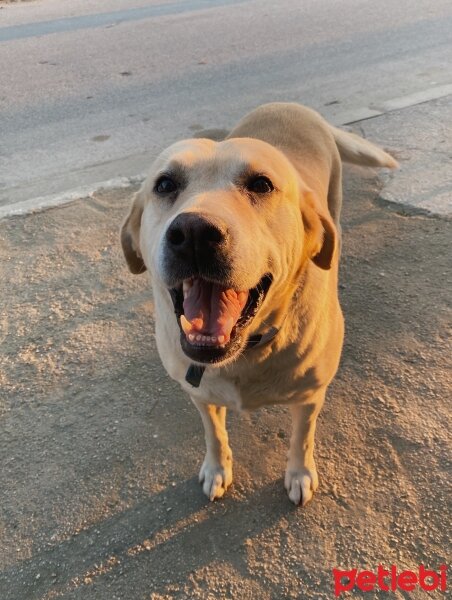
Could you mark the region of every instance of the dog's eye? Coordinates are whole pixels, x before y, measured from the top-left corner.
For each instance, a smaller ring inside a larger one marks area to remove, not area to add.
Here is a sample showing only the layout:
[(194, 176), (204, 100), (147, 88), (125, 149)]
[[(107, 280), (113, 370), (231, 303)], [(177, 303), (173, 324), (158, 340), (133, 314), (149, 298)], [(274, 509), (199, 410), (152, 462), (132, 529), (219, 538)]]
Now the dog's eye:
[(177, 183), (169, 176), (164, 175), (157, 179), (154, 187), (154, 191), (158, 194), (164, 195), (172, 193), (177, 191), (178, 187)]
[(271, 181), (267, 177), (259, 175), (249, 180), (246, 186), (249, 191), (259, 194), (263, 194), (268, 193), (274, 190), (274, 187)]

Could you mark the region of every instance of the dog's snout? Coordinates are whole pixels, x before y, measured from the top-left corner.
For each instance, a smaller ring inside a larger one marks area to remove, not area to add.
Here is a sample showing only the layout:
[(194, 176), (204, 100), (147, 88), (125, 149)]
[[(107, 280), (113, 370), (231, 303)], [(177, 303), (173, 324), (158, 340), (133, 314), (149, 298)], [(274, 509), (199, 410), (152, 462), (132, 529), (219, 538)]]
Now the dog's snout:
[(227, 229), (221, 222), (212, 220), (198, 214), (190, 213), (177, 215), (167, 230), (166, 235), (166, 241), (170, 250), (182, 259), (189, 260), (195, 260), (208, 251), (212, 252), (225, 242), (227, 235)]
[(200, 213), (186, 212), (178, 215), (171, 223), (166, 231), (164, 245), (164, 268), (168, 282), (177, 282), (198, 275), (206, 276), (211, 278), (224, 277), (229, 269), (229, 253), (230, 237), (227, 226), (220, 218)]

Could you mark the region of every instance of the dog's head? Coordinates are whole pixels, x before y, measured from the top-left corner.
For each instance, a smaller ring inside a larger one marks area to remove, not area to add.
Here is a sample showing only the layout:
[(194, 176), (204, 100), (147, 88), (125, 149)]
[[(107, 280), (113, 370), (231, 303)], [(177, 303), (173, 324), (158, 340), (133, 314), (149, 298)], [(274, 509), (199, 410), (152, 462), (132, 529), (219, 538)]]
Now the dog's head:
[(335, 247), (335, 228), (329, 216), (323, 212), (314, 195), (305, 189), (299, 175), (284, 154), (269, 144), (255, 139), (235, 138), (218, 143), (205, 139), (189, 140), (177, 143), (162, 153), (155, 162), (146, 181), (134, 200), (131, 210), (122, 227), (121, 237), (124, 254), (132, 273), (140, 273), (148, 269), (152, 277), (172, 298), (181, 333), (181, 347), (194, 362), (223, 365), (237, 357), (243, 349), (251, 332), (257, 330), (293, 288), (304, 265), (310, 260), (322, 269), (330, 269)]

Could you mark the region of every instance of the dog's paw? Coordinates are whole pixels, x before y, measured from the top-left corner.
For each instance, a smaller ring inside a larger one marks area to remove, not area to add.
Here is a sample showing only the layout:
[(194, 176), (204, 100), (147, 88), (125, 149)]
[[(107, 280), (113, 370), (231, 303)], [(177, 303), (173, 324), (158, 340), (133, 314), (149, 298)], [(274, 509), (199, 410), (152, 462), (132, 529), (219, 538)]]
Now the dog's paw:
[(203, 485), (203, 493), (212, 501), (223, 496), (225, 492), (232, 482), (232, 454), (228, 454), (221, 463), (206, 456), (199, 474), (199, 480)]
[(294, 469), (288, 467), (285, 474), (285, 487), (288, 493), (289, 499), (296, 505), (300, 505), (305, 506), (312, 498), (313, 494), (318, 487), (318, 477), (315, 465), (310, 468), (305, 467)]

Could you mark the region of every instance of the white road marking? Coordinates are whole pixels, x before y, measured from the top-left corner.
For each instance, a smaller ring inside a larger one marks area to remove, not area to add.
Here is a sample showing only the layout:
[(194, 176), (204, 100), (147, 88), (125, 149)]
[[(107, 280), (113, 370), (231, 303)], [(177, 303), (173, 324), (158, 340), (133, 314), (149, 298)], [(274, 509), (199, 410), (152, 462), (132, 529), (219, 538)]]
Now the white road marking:
[(427, 88), (427, 89), (404, 96), (385, 101), (380, 107), (383, 112), (388, 112), (398, 110), (444, 97), (452, 94), (452, 84), (444, 85)]

